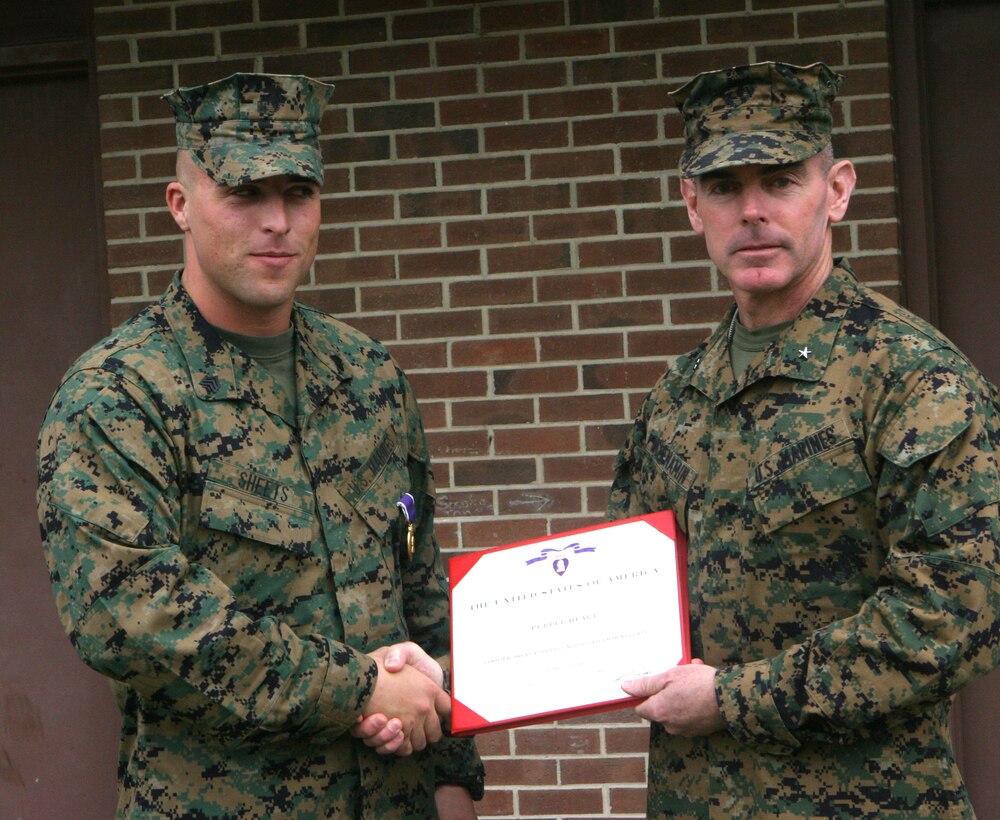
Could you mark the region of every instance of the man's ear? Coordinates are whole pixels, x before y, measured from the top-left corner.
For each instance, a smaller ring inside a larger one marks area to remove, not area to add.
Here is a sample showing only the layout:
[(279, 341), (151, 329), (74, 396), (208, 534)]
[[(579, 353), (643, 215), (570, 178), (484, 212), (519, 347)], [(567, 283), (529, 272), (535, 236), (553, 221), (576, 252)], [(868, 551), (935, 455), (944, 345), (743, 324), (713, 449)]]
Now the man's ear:
[(171, 214), (179, 228), (183, 231), (188, 231), (188, 221), (186, 211), (188, 203), (187, 191), (182, 183), (178, 181), (173, 181), (168, 184), (165, 192), (166, 204)]
[(702, 221), (697, 209), (698, 194), (696, 181), (690, 178), (682, 178), (680, 181), (680, 190), (685, 202), (690, 223), (694, 231), (700, 235), (704, 233), (704, 229)]
[(840, 222), (845, 216), (851, 196), (856, 184), (856, 172), (852, 163), (848, 160), (841, 160), (833, 165), (828, 174), (828, 181), (830, 201), (829, 210), (829, 219), (831, 223)]

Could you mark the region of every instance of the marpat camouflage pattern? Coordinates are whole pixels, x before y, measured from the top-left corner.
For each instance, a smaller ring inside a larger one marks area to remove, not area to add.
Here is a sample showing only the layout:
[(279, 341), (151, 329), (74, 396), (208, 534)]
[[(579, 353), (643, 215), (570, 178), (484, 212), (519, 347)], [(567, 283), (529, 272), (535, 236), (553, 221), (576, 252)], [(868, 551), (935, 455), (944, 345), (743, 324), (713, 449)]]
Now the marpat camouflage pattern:
[(832, 105), (843, 79), (822, 63), (803, 66), (767, 62), (702, 73), (671, 94), (685, 122), (685, 146), (680, 165), (681, 177), (690, 177), (732, 166), (752, 164), (779, 165), (801, 161), (815, 154), (830, 142), (832, 127)]
[(609, 511), (614, 519), (672, 508), (687, 535), (692, 654), (719, 668), (715, 689), (727, 730), (693, 740), (670, 735), (653, 724), (649, 766), (649, 816), (677, 818), (968, 818), (974, 815), (952, 754), (947, 719), (952, 693), (1000, 663), (1000, 544), (996, 450), (1000, 434), (996, 391), (948, 341), (928, 325), (855, 280), (847, 265), (840, 264), (783, 336), (762, 353), (739, 382), (733, 375), (726, 340), (732, 309), (710, 339), (675, 364), (649, 394), (618, 458)]
[[(372, 691), (377, 673), (368, 651), (409, 638), (446, 662), (449, 644), (447, 587), (433, 530), (434, 488), (418, 408), (405, 378), (383, 348), (344, 324), (307, 307), (294, 308), (299, 417), (285, 418), (279, 384), (264, 367), (218, 337), (176, 279), (164, 297), (83, 356), (69, 371), (49, 407), (39, 443), (39, 512), (45, 551), (60, 615), (78, 653), (91, 667), (112, 679), (123, 717), (118, 816), (134, 818), (434, 818), (434, 783), (459, 783), (481, 797), (483, 772), (471, 740), (447, 739), (412, 757), (381, 756), (347, 734)], [(405, 557), (404, 530), (396, 503), (405, 491), (419, 503), (415, 555)]]
[(321, 185), (323, 181), (323, 162), (319, 144), (319, 126), (325, 105), (332, 97), (334, 86), (304, 76), (237, 73), (219, 81), (195, 87), (176, 89), (163, 97), (173, 109), (178, 149), (189, 150), (195, 162), (217, 183), (233, 186), (284, 174), (310, 179)]

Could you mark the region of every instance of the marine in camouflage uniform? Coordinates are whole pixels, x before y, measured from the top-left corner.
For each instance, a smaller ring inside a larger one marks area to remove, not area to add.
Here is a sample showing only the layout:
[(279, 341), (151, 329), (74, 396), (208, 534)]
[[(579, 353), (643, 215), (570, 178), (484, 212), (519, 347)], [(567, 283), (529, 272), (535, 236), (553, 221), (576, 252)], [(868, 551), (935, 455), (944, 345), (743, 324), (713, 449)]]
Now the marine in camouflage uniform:
[[(658, 722), (651, 723), (648, 816), (675, 818), (825, 817), (933, 818), (974, 816), (952, 752), (947, 719), (952, 694), (1000, 661), (997, 440), (999, 435), (996, 391), (949, 341), (924, 322), (858, 282), (847, 263), (839, 260), (807, 305), (743, 373), (734, 374), (729, 350), (736, 307), (701, 346), (679, 359), (648, 395), (617, 461), (610, 506), (613, 519), (671, 508), (687, 535), (692, 654), (717, 670), (713, 686), (724, 729), (695, 738), (668, 734)], [(687, 176), (742, 163), (778, 165), (813, 155), (829, 138), (794, 140), (796, 112), (826, 106), (839, 82), (825, 66), (803, 68), (766, 64), (702, 75), (678, 93), (689, 127), (682, 173)], [(762, 101), (751, 117), (740, 119), (737, 101)], [(766, 132), (764, 142), (753, 139), (755, 128)]]
[[(82, 356), (70, 369), (48, 409), (39, 443), (39, 512), (45, 549), (61, 617), (80, 656), (111, 680), (122, 712), (119, 816), (214, 818), (285, 817), (434, 818), (436, 785), (458, 784), (481, 797), (483, 769), (471, 741), (447, 738), (409, 757), (379, 754), (350, 734), (372, 693), (379, 673), (369, 651), (411, 639), (435, 657), (446, 659), (449, 644), (447, 589), (433, 528), (434, 490), (420, 414), (406, 378), (382, 346), (329, 316), (297, 304), (292, 312), (297, 410), (291, 411), (279, 383), (268, 369), (230, 343), (203, 317), (178, 276), (163, 297)], [(222, 83), (269, 91), (266, 110), (316, 123), (330, 87), (301, 78), (238, 75)], [(278, 149), (265, 151), (266, 173), (322, 176), (314, 135), (300, 146), (281, 138), (281, 123), (268, 126)], [(205, 150), (201, 166), (246, 182), (253, 151), (241, 159)], [(409, 555), (398, 499), (409, 491), (416, 499), (414, 551)], [(292, 115), (280, 107), (287, 88), (307, 97)]]

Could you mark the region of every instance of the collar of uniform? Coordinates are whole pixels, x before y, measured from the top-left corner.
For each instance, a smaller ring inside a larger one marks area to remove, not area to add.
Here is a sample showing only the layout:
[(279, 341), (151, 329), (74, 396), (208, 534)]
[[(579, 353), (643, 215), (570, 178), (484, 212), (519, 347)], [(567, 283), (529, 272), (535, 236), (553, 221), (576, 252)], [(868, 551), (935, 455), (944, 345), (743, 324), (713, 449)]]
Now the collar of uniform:
[(837, 258), (832, 272), (781, 339), (768, 350), (766, 361), (750, 370), (743, 384), (735, 382), (730, 361), (728, 331), (736, 306), (731, 306), (724, 319), (709, 339), (701, 358), (696, 364), (690, 378), (691, 386), (718, 402), (725, 401), (745, 386), (762, 378), (779, 376), (803, 381), (818, 381), (827, 367), (845, 311), (856, 295), (857, 287), (855, 274), (846, 261)]
[(181, 282), (179, 271), (161, 299), (165, 317), (187, 363), (196, 395), (203, 400), (236, 399), (250, 399), (239, 377), (239, 370), (235, 365), (232, 358), (233, 347), (228, 344), (202, 315)]
[[(161, 299), (165, 316), (187, 362), (196, 394), (203, 400), (235, 399), (253, 401), (255, 397), (251, 384), (241, 377), (242, 369), (233, 359), (234, 348), (226, 342), (202, 315), (182, 284), (178, 273)], [(339, 356), (335, 345), (318, 329), (307, 311), (296, 305), (292, 320), (296, 328), (299, 354), (298, 370), (304, 366), (309, 376), (304, 392), (300, 387), (299, 403), (300, 416), (307, 405), (303, 405), (303, 398), (314, 408), (322, 404), (339, 383), (354, 376), (354, 367)]]
[(340, 383), (350, 380), (360, 373), (358, 366), (344, 356), (340, 337), (336, 332), (342, 325), (336, 320), (324, 314), (322, 322), (317, 321), (317, 310), (297, 304), (293, 311), (292, 320), (298, 340), (298, 354), (297, 369), (300, 383), (298, 400), (300, 417), (308, 414), (324, 404)]

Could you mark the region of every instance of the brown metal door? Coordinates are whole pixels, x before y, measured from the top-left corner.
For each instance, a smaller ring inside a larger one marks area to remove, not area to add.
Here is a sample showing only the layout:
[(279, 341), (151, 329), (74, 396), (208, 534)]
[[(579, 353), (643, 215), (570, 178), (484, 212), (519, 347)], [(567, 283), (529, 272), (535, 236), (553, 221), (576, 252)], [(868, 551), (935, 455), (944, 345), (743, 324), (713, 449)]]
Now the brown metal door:
[(9, 39), (13, 32), (31, 36), (29, 4), (6, 4), (0, 24), (0, 113), (0, 154), (5, 182), (0, 209), (0, 534), (0, 817), (103, 819), (114, 816), (116, 790), (115, 769), (119, 720), (107, 682), (79, 661), (59, 623), (41, 549), (35, 510), (35, 444), (43, 412), (62, 373), (78, 354), (106, 332), (108, 301), (97, 200), (95, 119), (89, 100), (85, 38), (68, 45), (48, 42), (21, 49)]
[[(996, 77), (997, 48), (1000, 43), (1000, 2), (996, 0), (898, 0), (893, 9), (898, 103), (905, 283), (912, 307), (931, 320), (969, 356), (995, 384), (1000, 384), (1000, 344), (997, 337), (1000, 313), (1000, 90)], [(1000, 819), (1000, 754), (995, 736), (1000, 722), (1000, 672), (995, 672), (960, 693), (952, 719), (961, 770), (968, 785), (979, 820)]]

